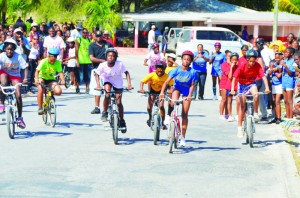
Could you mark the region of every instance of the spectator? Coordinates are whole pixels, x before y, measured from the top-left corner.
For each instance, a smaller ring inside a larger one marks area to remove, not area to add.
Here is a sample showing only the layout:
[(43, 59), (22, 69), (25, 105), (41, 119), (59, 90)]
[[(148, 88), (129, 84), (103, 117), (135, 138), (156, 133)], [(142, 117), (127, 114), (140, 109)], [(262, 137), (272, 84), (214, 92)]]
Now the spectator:
[(58, 55), (57, 60), (61, 61), (62, 63), (63, 53), (64, 53), (63, 50), (66, 46), (62, 38), (56, 35), (56, 33), (53, 27), (50, 27), (48, 31), (49, 33), (49, 35), (45, 37), (43, 46), (44, 48), (44, 56), (46, 59), (48, 52), (48, 50), (53, 47), (54, 47), (60, 50), (60, 55)]
[(247, 30), (247, 26), (244, 26), (244, 28), (242, 32), (242, 39), (246, 41), (249, 41), (249, 35)]
[(148, 34), (148, 52), (150, 52), (152, 48), (152, 46), (155, 42), (155, 25), (153, 25), (152, 24), (151, 29)]
[(75, 40), (82, 36), (82, 31), (83, 27), (81, 23), (78, 23), (76, 27), (76, 29), (72, 30), (71, 33), (71, 37), (75, 38), (73, 39)]
[(168, 35), (169, 27), (165, 27), (165, 30), (162, 36), (162, 51), (165, 57), (166, 52), (168, 48)]
[(108, 31), (106, 31), (108, 30), (104, 31), (103, 36), (103, 40), (104, 40), (110, 43), (112, 47), (113, 45), (113, 41), (110, 37), (110, 35)]
[(30, 18), (26, 20), (26, 22), (33, 23), (33, 20), (31, 16), (30, 17)]
[(23, 19), (22, 21), (21, 17), (18, 17), (17, 21), (16, 22), (16, 23), (21, 22), (23, 23)]
[(292, 48), (296, 49), (295, 50), (295, 54), (298, 54), (300, 49), (299, 46), (299, 44), (297, 40), (294, 40), (292, 43)]
[(294, 34), (293, 33), (289, 33), (286, 40), (285, 46), (286, 48), (291, 47), (292, 47), (292, 44), (295, 39), (296, 41)]

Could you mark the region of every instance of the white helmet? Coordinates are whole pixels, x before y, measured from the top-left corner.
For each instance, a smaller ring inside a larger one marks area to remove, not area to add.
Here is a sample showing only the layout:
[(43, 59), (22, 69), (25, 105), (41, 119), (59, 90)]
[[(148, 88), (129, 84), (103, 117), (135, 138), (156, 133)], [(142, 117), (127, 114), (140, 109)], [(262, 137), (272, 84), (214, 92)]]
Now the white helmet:
[(171, 53), (166, 56), (168, 57), (172, 57), (170, 58), (176, 59), (176, 55), (173, 53)]

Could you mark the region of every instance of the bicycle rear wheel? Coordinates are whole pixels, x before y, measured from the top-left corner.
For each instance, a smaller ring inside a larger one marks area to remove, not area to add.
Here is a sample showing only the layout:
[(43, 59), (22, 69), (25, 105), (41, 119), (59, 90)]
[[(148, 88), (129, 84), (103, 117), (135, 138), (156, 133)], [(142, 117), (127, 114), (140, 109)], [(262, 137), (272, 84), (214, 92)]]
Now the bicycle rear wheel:
[(154, 142), (153, 140), (154, 145), (157, 145), (157, 141), (159, 141), (160, 133), (160, 128), (161, 116), (159, 115), (154, 115), (153, 118), (154, 123), (153, 127), (154, 131), (154, 140), (153, 138)]
[(48, 112), (47, 114), (48, 110), (46, 106), (43, 106), (44, 113), (43, 111), (42, 117), (44, 124), (47, 124), (48, 120)]
[(14, 139), (15, 133), (15, 121), (13, 109), (12, 107), (8, 106), (6, 110), (6, 123), (8, 134), (10, 138), (10, 139)]
[(71, 84), (70, 73), (69, 72), (65, 72), (64, 74), (65, 82), (65, 87), (68, 88), (72, 85)]
[(49, 101), (48, 112), (49, 117), (50, 125), (54, 128), (56, 124), (56, 107), (55, 102), (53, 98), (52, 97)]
[(246, 120), (247, 115), (244, 116), (246, 116), (244, 120), (243, 121), (243, 129), (242, 129), (244, 134), (246, 134), (246, 144), (249, 144), (249, 136), (247, 130), (247, 118)]
[(118, 114), (116, 113), (113, 114), (112, 132), (114, 143), (115, 144), (117, 145), (118, 143), (118, 129), (119, 123)]
[(253, 147), (253, 140), (254, 126), (254, 122), (253, 118), (249, 117), (245, 118), (247, 119), (247, 136), (249, 143), (249, 145), (252, 149)]
[(169, 125), (169, 132), (168, 130), (169, 134), (169, 153), (170, 153), (174, 152), (172, 151), (174, 143), (175, 143), (175, 122), (173, 121), (171, 121)]

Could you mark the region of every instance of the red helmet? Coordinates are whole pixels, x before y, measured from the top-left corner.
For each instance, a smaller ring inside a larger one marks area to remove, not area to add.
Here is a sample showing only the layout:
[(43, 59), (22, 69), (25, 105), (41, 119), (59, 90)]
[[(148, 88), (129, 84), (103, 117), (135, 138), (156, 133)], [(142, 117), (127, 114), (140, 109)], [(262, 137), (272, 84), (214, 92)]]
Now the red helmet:
[(194, 56), (193, 52), (192, 52), (188, 50), (187, 50), (182, 53), (182, 57), (185, 55), (189, 55), (191, 57), (192, 61), (194, 60)]
[(152, 49), (159, 48), (159, 44), (158, 43), (154, 43), (152, 46)]
[(216, 46), (220, 46), (221, 48), (221, 43), (219, 42), (217, 42), (213, 45)]

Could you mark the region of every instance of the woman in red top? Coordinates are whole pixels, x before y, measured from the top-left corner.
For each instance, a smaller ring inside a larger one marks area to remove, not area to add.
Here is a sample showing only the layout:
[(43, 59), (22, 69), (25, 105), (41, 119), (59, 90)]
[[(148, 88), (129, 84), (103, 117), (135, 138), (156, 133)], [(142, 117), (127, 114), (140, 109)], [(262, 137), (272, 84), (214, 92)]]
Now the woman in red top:
[(246, 57), (248, 61), (247, 64), (243, 64), (238, 66), (238, 69), (234, 72), (232, 81), (231, 94), (234, 95), (235, 93), (234, 87), (237, 80), (238, 78), (239, 86), (239, 93), (241, 94), (240, 101), (241, 110), (239, 111), (238, 120), (238, 131), (237, 135), (239, 138), (243, 138), (242, 121), (244, 117), (246, 108), (246, 99), (244, 95), (243, 94), (247, 94), (252, 93), (250, 94), (254, 96), (254, 109), (258, 109), (258, 96), (257, 94), (258, 92), (255, 80), (258, 79), (262, 78), (264, 82), (266, 88), (265, 89), (265, 93), (269, 93), (270, 92), (268, 84), (267, 79), (265, 76), (261, 66), (256, 61), (258, 54), (255, 50), (248, 50), (246, 53)]
[(238, 61), (238, 65), (247, 63), (248, 62), (246, 57), (246, 53), (249, 49), (248, 45), (243, 45), (241, 48), (241, 56)]
[[(225, 71), (223, 72), (227, 75), (227, 79), (228, 79), (225, 86), (227, 99), (227, 108), (228, 114), (229, 116), (227, 121), (230, 122), (234, 121), (234, 119), (232, 115), (232, 107), (233, 95), (230, 94), (230, 92), (232, 84), (231, 85), (232, 81), (233, 75), (237, 68), (238, 68), (238, 65), (239, 55), (235, 52), (230, 55), (230, 63), (228, 63), (228, 64)], [(236, 109), (237, 115), (239, 112), (239, 107), (240, 109), (239, 103), (240, 105), (239, 97), (236, 97)], [(237, 81), (234, 86), (234, 91), (238, 90), (237, 89)]]
[[(227, 67), (231, 67), (227, 65), (230, 65), (230, 57), (232, 53), (232, 52), (228, 50), (224, 53), (226, 54), (226, 59), (227, 61), (221, 64), (222, 76), (219, 85), (220, 94), (222, 99), (221, 99), (219, 107), (220, 115), (219, 119), (220, 118), (222, 120), (226, 120), (227, 118), (227, 109), (226, 104), (227, 102), (226, 91), (225, 87), (228, 80), (227, 76), (228, 74), (226, 73)], [(225, 116), (224, 113), (224, 109), (225, 111)]]

